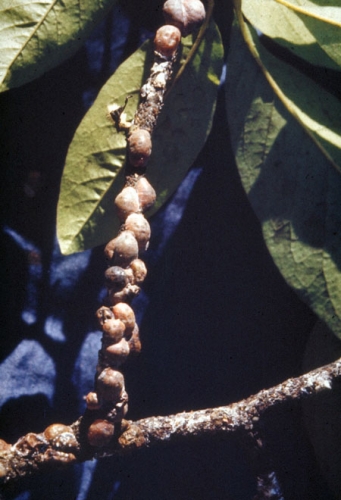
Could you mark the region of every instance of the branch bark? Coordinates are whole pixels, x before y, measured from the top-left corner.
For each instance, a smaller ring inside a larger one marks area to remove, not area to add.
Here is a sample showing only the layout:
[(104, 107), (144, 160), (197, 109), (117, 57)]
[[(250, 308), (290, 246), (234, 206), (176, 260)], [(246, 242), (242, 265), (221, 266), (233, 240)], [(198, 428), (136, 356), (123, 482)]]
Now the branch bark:
[(133, 422), (124, 420), (117, 426), (115, 435), (110, 445), (100, 449), (89, 446), (84, 438), (84, 432), (87, 427), (87, 422), (93, 419), (89, 410), (73, 424), (52, 439), (48, 439), (47, 433), (36, 434), (30, 433), (24, 436), (11, 446), (3, 442), (0, 447), (0, 481), (5, 484), (29, 475), (59, 466), (71, 464), (91, 459), (127, 453), (163, 442), (167, 443), (175, 438), (220, 433), (250, 432), (254, 429), (264, 413), (270, 408), (285, 402), (311, 397), (325, 390), (331, 390), (333, 381), (341, 377), (341, 358), (332, 363), (295, 378), (290, 378), (284, 382), (269, 389), (265, 389), (250, 397), (241, 401), (227, 406), (188, 412), (167, 416), (150, 417)]

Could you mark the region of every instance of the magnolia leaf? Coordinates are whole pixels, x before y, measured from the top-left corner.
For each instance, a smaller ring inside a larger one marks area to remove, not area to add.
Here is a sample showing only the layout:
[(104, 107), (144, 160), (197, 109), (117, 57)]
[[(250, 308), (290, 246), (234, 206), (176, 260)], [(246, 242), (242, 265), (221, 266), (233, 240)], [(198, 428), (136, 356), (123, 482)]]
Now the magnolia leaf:
[(298, 121), (337, 170), (341, 171), (341, 102), (332, 94), (324, 89), (303, 73), (271, 54), (261, 43), (254, 29), (243, 21), (240, 15), (241, 28), (244, 38), (252, 54), (262, 69), (265, 76), (275, 92), (289, 111)]
[(288, 2), (285, 0), (275, 0), (293, 10), (304, 23), (326, 54), (337, 63), (340, 70), (341, 60), (341, 42), (340, 38), (341, 20), (341, 6), (339, 1), (337, 5), (326, 5), (325, 0), (319, 5), (309, 0), (292, 0)]
[[(127, 60), (119, 68), (103, 87), (94, 104), (85, 116), (78, 128), (68, 151), (62, 179), (57, 216), (57, 233), (62, 252), (66, 254), (90, 248), (104, 243), (113, 238), (119, 229), (119, 223), (115, 213), (113, 201), (124, 185), (125, 135), (117, 132), (106, 116), (107, 105), (113, 102), (123, 106), (126, 96), (133, 96), (128, 101), (126, 112), (128, 118), (132, 118), (138, 104), (139, 90), (146, 78), (152, 63), (153, 53), (152, 41), (148, 41)], [(223, 50), (218, 29), (212, 21), (193, 59), (168, 95), (153, 135), (153, 151), (147, 168), (147, 177), (157, 192), (158, 200), (151, 214), (174, 192), (201, 149), (211, 128), (222, 65)], [(184, 60), (192, 45), (192, 37), (183, 38), (182, 59)]]
[(10, 0), (2, 0), (0, 7), (0, 91), (19, 86), (36, 78), (71, 56), (84, 42), (87, 36), (113, 5), (114, 0), (84, 0), (80, 2), (76, 0), (18, 0), (14, 2)]
[(261, 223), (266, 244), (275, 262), (286, 281), (329, 327), (337, 336), (341, 337), (341, 181), (341, 177), (303, 129), (282, 104), (268, 83), (259, 66), (252, 57), (241, 37), (239, 30), (235, 28), (233, 33), (226, 92), (228, 118), (231, 132), (231, 139), (240, 176), (251, 203)]
[(341, 57), (341, 38), (340, 34), (341, 20), (341, 6), (320, 6), (308, 0), (272, 0), (242, 0), (242, 12), (250, 23), (263, 33), (295, 54), (313, 64), (333, 69), (340, 69)]

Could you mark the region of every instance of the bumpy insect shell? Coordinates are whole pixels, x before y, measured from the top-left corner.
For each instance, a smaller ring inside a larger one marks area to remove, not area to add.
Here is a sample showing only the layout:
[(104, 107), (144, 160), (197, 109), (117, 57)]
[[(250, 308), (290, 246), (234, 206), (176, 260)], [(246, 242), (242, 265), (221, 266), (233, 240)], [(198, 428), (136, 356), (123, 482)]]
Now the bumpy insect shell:
[(121, 290), (122, 289), (128, 284), (129, 280), (129, 279), (124, 269), (119, 266), (110, 266), (105, 272), (105, 285), (109, 288), (113, 288), (117, 290)]
[(112, 368), (116, 368), (123, 364), (130, 352), (130, 348), (128, 343), (126, 339), (122, 338), (119, 343), (112, 344), (106, 347), (104, 353), (105, 360), (107, 361)]
[(135, 186), (141, 210), (144, 212), (153, 206), (156, 200), (156, 193), (154, 189), (145, 177), (140, 177), (137, 182)]
[(103, 339), (107, 346), (108, 345), (120, 342), (124, 335), (125, 331), (125, 325), (120, 319), (110, 318), (103, 324), (102, 329), (104, 335)]
[(115, 404), (119, 402), (121, 398), (122, 394), (124, 390), (124, 378), (122, 373), (109, 367), (107, 367), (98, 375), (96, 383), (96, 391), (100, 399)]
[(140, 210), (140, 204), (138, 195), (137, 190), (130, 186), (126, 186), (128, 187), (123, 188), (121, 192), (117, 195), (114, 201), (115, 209), (116, 207), (117, 214), (121, 222), (124, 222), (129, 215), (133, 213), (138, 213)]
[(111, 265), (123, 267), (123, 268), (128, 267), (131, 262), (138, 257), (138, 244), (134, 235), (131, 231), (127, 231), (125, 230), (107, 244), (104, 250), (105, 256), (107, 260)]
[(99, 448), (108, 445), (113, 437), (115, 428), (113, 423), (103, 419), (96, 419), (89, 427), (87, 433), (87, 439), (90, 445)]
[(140, 287), (136, 285), (134, 285), (128, 284), (125, 288), (120, 291), (116, 292), (112, 291), (114, 290), (109, 290), (107, 296), (105, 300), (107, 305), (112, 306), (121, 302), (131, 302), (140, 292)]
[(105, 322), (109, 319), (114, 318), (113, 312), (107, 307), (105, 306), (101, 306), (96, 312), (96, 317), (101, 328), (103, 326)]
[(164, 18), (167, 23), (176, 26), (181, 32), (182, 36), (187, 36), (200, 26), (204, 20), (206, 15), (203, 3), (199, 0), (168, 0), (164, 3), (163, 10)]
[(99, 401), (98, 398), (97, 393), (93, 392), (91, 392), (86, 395), (85, 400), (87, 407), (90, 410), (95, 410), (100, 409), (101, 406)]
[(151, 154), (152, 149), (152, 145), (151, 136), (149, 132), (142, 128), (138, 128), (140, 129), (135, 130), (129, 135), (127, 140), (128, 152), (128, 157), (130, 162), (135, 168), (144, 167), (147, 163)]
[(179, 29), (175, 26), (171, 25), (164, 25), (157, 30), (154, 40), (154, 47), (157, 52), (163, 56), (167, 58), (171, 58), (176, 52), (180, 43), (181, 39), (181, 33)]
[(112, 307), (112, 311), (115, 317), (121, 321), (125, 326), (124, 336), (128, 341), (132, 334), (136, 321), (134, 312), (132, 308), (126, 303), (120, 302)]
[(138, 248), (140, 252), (145, 251), (148, 247), (150, 237), (151, 233), (150, 226), (148, 222), (145, 218), (143, 214), (139, 214), (133, 213), (128, 216), (125, 222), (125, 229), (132, 232), (134, 235), (138, 244)]
[(131, 262), (130, 266), (129, 266), (133, 273), (134, 279), (134, 283), (139, 284), (143, 282), (146, 277), (147, 273), (147, 269), (145, 263), (140, 259), (136, 259)]
[(52, 441), (51, 442), (61, 434), (64, 433), (72, 433), (72, 428), (69, 426), (63, 424), (57, 423), (53, 424), (52, 424), (45, 429), (44, 431), (44, 435), (48, 441)]
[(56, 448), (58, 448), (64, 451), (72, 450), (78, 448), (78, 443), (76, 439), (75, 435), (71, 427), (63, 424), (56, 423), (51, 425), (45, 429), (44, 433), (44, 437)]
[[(146, 271), (145, 264), (139, 259), (134, 259), (129, 265), (128, 267), (124, 268), (117, 266), (112, 266), (108, 268), (105, 272), (105, 285), (110, 292), (111, 290), (114, 294), (117, 291), (122, 290), (130, 284), (132, 285), (140, 283), (143, 281), (146, 275)], [(144, 245), (139, 249), (143, 249), (146, 247), (147, 239), (146, 239)]]

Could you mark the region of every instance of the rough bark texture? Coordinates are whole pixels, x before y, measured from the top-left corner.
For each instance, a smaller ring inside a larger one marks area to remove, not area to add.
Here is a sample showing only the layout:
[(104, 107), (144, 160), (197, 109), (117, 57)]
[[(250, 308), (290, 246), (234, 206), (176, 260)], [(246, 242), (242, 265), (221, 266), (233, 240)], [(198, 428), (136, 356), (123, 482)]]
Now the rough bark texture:
[(148, 81), (141, 87), (141, 100), (134, 118), (134, 123), (132, 130), (136, 128), (142, 128), (152, 133), (157, 121), (157, 119), (164, 103), (164, 95), (166, 90), (166, 86), (172, 75), (174, 63), (176, 59), (176, 53), (171, 60), (168, 60), (155, 53), (155, 58)]
[(90, 459), (125, 453), (161, 442), (168, 442), (175, 438), (217, 433), (252, 432), (266, 410), (276, 405), (287, 401), (310, 397), (322, 391), (331, 389), (333, 380), (341, 376), (341, 357), (337, 361), (296, 378), (291, 378), (273, 388), (265, 389), (246, 399), (228, 406), (189, 412), (185, 412), (168, 416), (150, 417), (135, 422), (129, 421), (124, 421), (116, 428), (117, 432), (109, 446), (100, 449), (89, 446), (84, 438), (82, 429), (86, 426), (87, 413), (71, 426), (72, 432), (63, 432), (52, 440), (47, 438), (45, 433), (37, 434), (30, 433), (19, 439), (12, 447), (3, 442), (0, 448), (0, 478), (2, 483), (7, 483), (25, 476), (61, 465), (65, 465)]

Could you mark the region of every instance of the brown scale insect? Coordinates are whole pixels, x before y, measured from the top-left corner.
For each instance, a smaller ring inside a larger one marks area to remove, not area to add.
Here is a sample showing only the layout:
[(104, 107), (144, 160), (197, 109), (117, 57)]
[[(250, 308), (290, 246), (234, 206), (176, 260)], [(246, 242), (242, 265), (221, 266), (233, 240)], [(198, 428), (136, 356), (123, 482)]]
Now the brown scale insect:
[(124, 377), (119, 368), (130, 355), (138, 354), (141, 350), (139, 331), (134, 312), (129, 304), (140, 291), (140, 286), (147, 274), (147, 269), (139, 254), (147, 249), (150, 237), (150, 225), (143, 215), (155, 202), (156, 196), (155, 191), (143, 174), (152, 152), (152, 133), (163, 105), (166, 88), (172, 74), (181, 37), (197, 27), (203, 19), (203, 6), (199, 0), (188, 0), (185, 4), (185, 11), (180, 10), (178, 0), (168, 0), (164, 7), (164, 13), (167, 24), (157, 30), (154, 41), (154, 60), (149, 77), (141, 89), (141, 100), (131, 125), (126, 123), (122, 115), (127, 103), (127, 98), (123, 107), (115, 105), (108, 107), (117, 131), (125, 130), (127, 134), (127, 165), (125, 186), (115, 199), (114, 203), (118, 217), (122, 225), (119, 234), (106, 245), (104, 252), (108, 265), (105, 275), (105, 283), (108, 293), (105, 304), (97, 310), (96, 315), (100, 327), (103, 333), (102, 346), (98, 354), (94, 391), (89, 393), (85, 398), (88, 411), (94, 413), (94, 420), (88, 425), (86, 439), (90, 445), (99, 448), (108, 445), (115, 435), (115, 424), (121, 421), (127, 412), (128, 395), (125, 390)]

